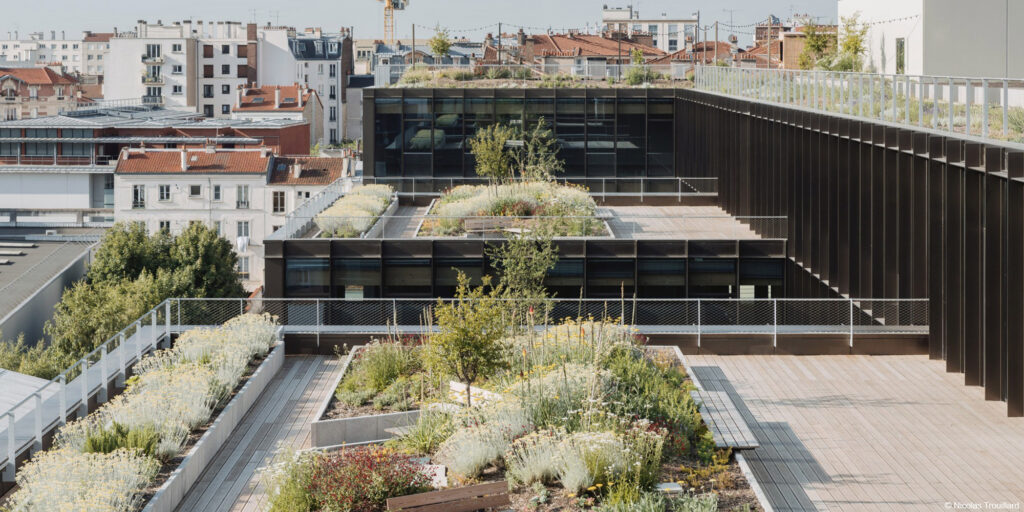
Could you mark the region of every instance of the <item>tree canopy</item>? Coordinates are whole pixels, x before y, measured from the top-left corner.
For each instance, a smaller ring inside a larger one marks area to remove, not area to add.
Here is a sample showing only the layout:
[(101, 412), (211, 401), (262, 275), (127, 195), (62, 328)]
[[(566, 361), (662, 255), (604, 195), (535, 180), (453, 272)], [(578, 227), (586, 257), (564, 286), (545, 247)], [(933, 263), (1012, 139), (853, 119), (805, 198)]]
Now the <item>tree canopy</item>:
[(511, 154), (506, 147), (506, 143), (513, 138), (514, 132), (510, 127), (499, 124), (493, 124), (477, 130), (474, 137), (469, 142), (470, 148), (475, 157), (477, 174), (496, 182), (504, 181), (512, 178), (513, 159)]
[(524, 179), (532, 180), (545, 181), (552, 179), (556, 173), (564, 171), (564, 161), (559, 158), (557, 141), (550, 124), (546, 122), (545, 117), (540, 117), (531, 128), (522, 132), (522, 147), (511, 151), (512, 160)]
[(428, 42), (428, 43), (432, 53), (437, 56), (448, 56), (452, 45), (451, 39), (447, 30), (436, 26), (434, 35)]

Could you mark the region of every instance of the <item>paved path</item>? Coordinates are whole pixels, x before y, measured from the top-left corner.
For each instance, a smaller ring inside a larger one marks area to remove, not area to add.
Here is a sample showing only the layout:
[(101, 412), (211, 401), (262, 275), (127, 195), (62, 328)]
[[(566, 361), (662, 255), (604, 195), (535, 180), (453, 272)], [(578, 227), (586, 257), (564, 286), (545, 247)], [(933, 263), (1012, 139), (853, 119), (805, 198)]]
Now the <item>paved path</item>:
[(190, 490), (182, 504), (178, 507), (178, 511), (220, 511), (225, 510), (256, 511), (265, 509), (266, 497), (257, 470), (270, 462), (279, 447), (305, 448), (310, 446), (310, 427), (321, 401), (333, 391), (330, 387), (340, 368), (339, 358), (323, 356), (289, 356), (281, 369), (218, 453), (199, 480)]
[(702, 240), (742, 240), (763, 238), (746, 224), (731, 216), (718, 206), (615, 206), (601, 208), (601, 212), (610, 214), (609, 224), (616, 238), (664, 238)]
[(1020, 506), (1024, 499), (1024, 418), (1006, 418), (1004, 403), (984, 401), (982, 388), (963, 386), (963, 376), (944, 372), (944, 363), (917, 356), (710, 356), (687, 356), (687, 365), (705, 389), (729, 392), (762, 446), (744, 453), (775, 510), (913, 510), (934, 511), (955, 508), (954, 504), (976, 504), (1007, 502)]

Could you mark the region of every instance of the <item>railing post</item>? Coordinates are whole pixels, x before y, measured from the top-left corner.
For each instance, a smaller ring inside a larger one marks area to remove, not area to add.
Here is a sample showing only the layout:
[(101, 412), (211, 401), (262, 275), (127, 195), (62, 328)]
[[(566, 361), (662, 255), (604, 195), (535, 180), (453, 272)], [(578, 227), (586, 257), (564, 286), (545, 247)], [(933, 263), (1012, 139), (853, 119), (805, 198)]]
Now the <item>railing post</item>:
[(60, 417), (61, 425), (65, 425), (67, 421), (66, 384), (66, 376), (62, 374), (58, 377), (59, 387), (59, 397)]
[(854, 343), (854, 303), (853, 299), (849, 299), (849, 345), (852, 350)]
[(864, 116), (863, 88), (863, 74), (858, 72), (857, 77), (857, 92), (858, 114), (860, 117)]
[[(169, 298), (165, 303), (165, 342), (168, 347), (170, 345), (171, 337), (171, 302)], [(179, 309), (180, 311), (180, 304)]]
[(948, 124), (947, 131), (952, 132), (954, 129), (954, 103), (953, 94), (954, 82), (953, 78), (948, 78), (948, 91), (947, 95), (948, 107)]
[(971, 121), (971, 108), (974, 102), (974, 92), (973, 81), (967, 78), (965, 88), (965, 134), (970, 135), (972, 130)]
[(15, 416), (12, 410), (6, 413), (8, 437), (7, 442), (7, 463), (3, 473), (3, 480), (6, 482), (15, 482), (16, 454)]
[(778, 299), (772, 299), (773, 307), (773, 348), (777, 348), (778, 324)]
[(315, 299), (316, 301), (315, 305), (316, 309), (316, 325), (317, 347), (320, 347), (321, 316), (320, 318), (320, 299)]
[(107, 393), (108, 379), (109, 375), (107, 365), (107, 349), (106, 345), (102, 345), (100, 349), (100, 373), (101, 371), (100, 387), (98, 395), (98, 403), (102, 403), (107, 401)]
[(917, 125), (920, 127), (923, 126), (924, 108), (924, 82), (922, 78), (918, 76), (917, 86), (918, 108), (918, 121)]
[(244, 298), (239, 298), (239, 316), (244, 315)]
[(1002, 124), (1003, 134), (1009, 138), (1009, 129), (1008, 110), (1009, 106), (1008, 101), (1008, 82), (1005, 78), (1002, 82)]
[(932, 127), (933, 129), (937, 128), (937, 120), (939, 116), (939, 105), (938, 94), (939, 88), (937, 78), (931, 78), (932, 90), (933, 116), (932, 114)]
[(982, 137), (988, 137), (989, 129), (988, 92), (988, 80), (983, 78), (982, 81), (982, 99), (981, 103), (982, 107)]
[(80, 388), (81, 394), (81, 403), (79, 407), (78, 418), (82, 418), (88, 414), (88, 363), (86, 359), (82, 359), (81, 362)]
[(115, 386), (119, 388), (125, 387), (126, 375), (126, 359), (125, 352), (127, 351), (123, 338), (118, 348), (119, 360), (119, 372), (116, 381)]
[(699, 298), (697, 301), (697, 344), (698, 352), (701, 347), (701, 301)]
[(32, 453), (36, 453), (42, 449), (42, 397), (40, 392), (36, 391), (33, 396), (34, 398), (34, 438), (33, 442)]

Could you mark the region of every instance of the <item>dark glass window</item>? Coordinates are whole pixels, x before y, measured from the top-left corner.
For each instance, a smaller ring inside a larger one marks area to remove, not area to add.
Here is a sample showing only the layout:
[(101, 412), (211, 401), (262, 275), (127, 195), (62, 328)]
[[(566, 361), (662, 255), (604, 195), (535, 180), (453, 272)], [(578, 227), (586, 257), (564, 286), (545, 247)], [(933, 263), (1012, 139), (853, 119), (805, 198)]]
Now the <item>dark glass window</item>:
[(634, 281), (634, 271), (635, 261), (631, 259), (587, 259), (587, 296), (594, 298), (614, 298), (625, 297), (629, 298), (633, 297)]
[(551, 125), (554, 121), (554, 98), (527, 98), (525, 105), (525, 119), (527, 128), (532, 129), (537, 121), (543, 117), (546, 124)]
[(471, 284), (475, 286), (480, 284), (483, 273), (483, 260), (479, 258), (469, 259), (442, 259), (440, 258), (435, 261), (435, 285), (434, 294), (439, 297), (454, 297), (457, 286), (457, 276), (459, 271), (465, 273), (471, 280)]
[(733, 297), (736, 275), (736, 260), (730, 259), (711, 259), (695, 258), (690, 261), (689, 278), (689, 296), (710, 298), (721, 297)]
[(325, 258), (290, 258), (286, 260), (285, 279), (285, 292), (287, 297), (322, 296), (327, 296), (330, 290), (329, 269), (329, 261)]
[(584, 264), (584, 260), (580, 259), (572, 259), (560, 258), (552, 269), (548, 273), (544, 282), (545, 286), (550, 294), (560, 298), (579, 298), (581, 289), (583, 285)]
[(468, 141), (475, 136), (476, 131), (481, 128), (488, 126), (494, 122), (494, 106), (493, 99), (485, 98), (467, 98), (464, 103), (465, 111), (465, 137), (463, 145), (464, 155), (464, 176), (476, 176), (475, 165), (475, 159), (471, 152)]
[(615, 98), (589, 98), (587, 102), (586, 117), (586, 129), (587, 173), (588, 177), (610, 177), (615, 175), (615, 160), (614, 156), (615, 146)]
[(462, 163), (464, 151), (462, 103), (462, 99), (458, 98), (435, 99), (434, 135), (436, 139), (434, 153), (434, 176), (459, 177), (463, 176)]
[(559, 146), (560, 156), (565, 162), (565, 168), (564, 175), (568, 177), (583, 177), (586, 173), (585, 151), (586, 131), (584, 112), (584, 98), (558, 98), (556, 105), (556, 116), (555, 133)]
[(745, 259), (740, 261), (739, 278), (741, 287), (754, 287), (754, 297), (759, 298), (778, 297), (782, 295), (782, 289), (784, 282), (784, 260), (770, 259)]
[(339, 259), (333, 261), (334, 271), (333, 278), (334, 296), (348, 299), (375, 298), (380, 297), (381, 287), (381, 262), (377, 259)]
[(646, 138), (647, 142), (648, 176), (674, 176), (673, 151), (673, 100), (669, 98), (652, 98), (648, 100), (647, 129)]
[(383, 292), (384, 296), (397, 298), (406, 297), (431, 297), (431, 260), (426, 258), (408, 259), (390, 259), (384, 261), (384, 287)]
[(643, 99), (637, 98), (621, 98), (617, 107), (617, 133), (616, 152), (617, 176), (643, 176), (645, 167), (645, 103)]
[(402, 128), (401, 100), (397, 98), (376, 98), (375, 103), (375, 135), (377, 152), (374, 172), (376, 176), (401, 176), (402, 144), (401, 138)]
[(495, 101), (495, 110), (497, 122), (501, 124), (515, 128), (521, 128), (523, 121), (522, 119), (524, 106), (523, 99), (519, 98), (497, 98)]
[(637, 263), (638, 298), (686, 298), (686, 259), (639, 259)]

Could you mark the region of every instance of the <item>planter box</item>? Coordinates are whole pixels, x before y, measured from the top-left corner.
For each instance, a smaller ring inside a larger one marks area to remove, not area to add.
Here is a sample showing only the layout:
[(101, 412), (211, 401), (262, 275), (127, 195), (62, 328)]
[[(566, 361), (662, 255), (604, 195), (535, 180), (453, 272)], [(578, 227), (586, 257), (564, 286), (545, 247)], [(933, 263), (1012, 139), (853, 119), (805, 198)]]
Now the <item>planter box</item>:
[(282, 366), (284, 361), (284, 343), (278, 343), (251, 376), (245, 384), (217, 416), (213, 423), (200, 439), (187, 453), (181, 463), (144, 507), (143, 512), (173, 512), (182, 501), (188, 491), (199, 478), (249, 410)]
[(345, 444), (361, 443), (386, 440), (396, 436), (385, 429), (414, 425), (418, 421), (420, 410), (402, 412), (315, 421), (311, 424), (312, 448), (323, 448)]

